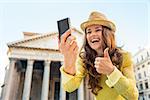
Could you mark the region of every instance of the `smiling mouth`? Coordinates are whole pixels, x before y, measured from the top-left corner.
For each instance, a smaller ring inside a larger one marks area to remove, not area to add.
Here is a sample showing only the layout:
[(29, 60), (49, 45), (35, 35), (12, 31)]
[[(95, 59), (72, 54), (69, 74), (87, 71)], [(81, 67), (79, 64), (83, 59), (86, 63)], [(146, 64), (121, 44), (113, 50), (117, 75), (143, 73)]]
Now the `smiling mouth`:
[(92, 38), (91, 43), (95, 43), (101, 41), (98, 39), (93, 39)]

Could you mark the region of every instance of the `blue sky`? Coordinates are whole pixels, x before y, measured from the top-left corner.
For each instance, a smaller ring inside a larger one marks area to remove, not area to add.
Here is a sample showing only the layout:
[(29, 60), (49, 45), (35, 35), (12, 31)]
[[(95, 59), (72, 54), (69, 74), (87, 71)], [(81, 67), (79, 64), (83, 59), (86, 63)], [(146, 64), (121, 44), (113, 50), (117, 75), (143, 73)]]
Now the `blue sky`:
[(0, 86), (3, 82), (4, 73), (4, 69), (8, 62), (7, 59), (7, 43), (10, 42), (18, 40), (23, 39), (23, 35), (22, 32), (33, 32), (42, 33), (53, 32), (57, 32), (57, 26), (56, 21), (62, 18), (66, 17), (70, 17), (71, 21), (71, 26), (75, 27), (80, 30), (80, 24), (87, 19), (90, 12), (95, 10), (103, 13), (110, 19), (115, 23), (117, 28), (116, 35), (118, 46), (120, 46), (124, 45), (124, 49), (131, 52), (133, 55), (137, 52), (139, 47), (144, 47), (148, 45), (148, 37), (149, 29), (148, 31), (149, 23), (148, 24), (149, 20), (150, 15), (148, 12), (149, 8), (149, 1), (147, 0), (131, 0), (121, 1), (123, 0), (96, 1), (92, 0), (84, 1), (79, 0), (73, 1), (56, 1), (58, 0), (52, 1), (44, 0), (38, 1), (32, 0), (20, 1), (7, 0), (3, 1), (0, 1), (0, 72), (2, 73), (0, 76)]

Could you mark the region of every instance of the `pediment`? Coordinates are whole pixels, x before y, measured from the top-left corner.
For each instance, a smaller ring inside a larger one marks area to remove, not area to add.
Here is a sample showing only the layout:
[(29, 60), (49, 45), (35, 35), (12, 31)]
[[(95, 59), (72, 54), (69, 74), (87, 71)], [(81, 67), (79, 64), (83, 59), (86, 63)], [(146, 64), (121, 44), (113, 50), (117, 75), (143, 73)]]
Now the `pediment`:
[[(14, 47), (18, 48), (17, 47), (27, 48), (31, 48), (46, 49), (51, 49), (58, 50), (58, 33), (50, 33), (46, 34), (41, 34), (30, 36), (32, 37), (25, 38), (22, 40), (17, 41), (8, 43), (8, 47)], [(83, 34), (81, 33), (78, 32), (80, 31), (76, 31), (75, 33), (79, 42), (81, 42), (78, 44), (81, 44)]]
[(58, 37), (57, 39), (58, 34), (56, 33), (51, 33), (47, 34), (35, 36), (18, 41), (9, 43), (8, 42), (8, 47), (13, 47), (11, 46), (16, 47), (33, 48), (46, 49), (58, 49)]

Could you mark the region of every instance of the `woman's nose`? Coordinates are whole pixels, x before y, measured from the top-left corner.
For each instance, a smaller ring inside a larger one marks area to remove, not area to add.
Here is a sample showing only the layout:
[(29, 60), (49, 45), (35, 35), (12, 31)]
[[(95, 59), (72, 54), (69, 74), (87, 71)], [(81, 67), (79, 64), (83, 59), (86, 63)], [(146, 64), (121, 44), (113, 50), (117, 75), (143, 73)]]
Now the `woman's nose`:
[(92, 36), (98, 34), (96, 32), (92, 32), (90, 35)]

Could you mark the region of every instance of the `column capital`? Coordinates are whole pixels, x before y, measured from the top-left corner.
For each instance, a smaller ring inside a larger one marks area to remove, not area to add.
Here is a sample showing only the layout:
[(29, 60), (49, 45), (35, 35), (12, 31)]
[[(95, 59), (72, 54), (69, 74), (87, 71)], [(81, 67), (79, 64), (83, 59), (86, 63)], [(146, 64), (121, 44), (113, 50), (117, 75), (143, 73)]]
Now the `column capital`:
[(15, 65), (15, 64), (17, 60), (18, 59), (13, 58), (9, 58), (9, 65), (8, 69), (9, 69), (13, 67), (14, 69)]
[(65, 64), (64, 63), (64, 61), (61, 61), (61, 65)]
[(9, 61), (17, 61), (17, 59), (15, 58), (9, 58)]
[(49, 66), (51, 62), (50, 60), (45, 60), (44, 62), (45, 66)]
[(28, 59), (27, 62), (28, 66), (33, 66), (34, 60), (32, 59)]

